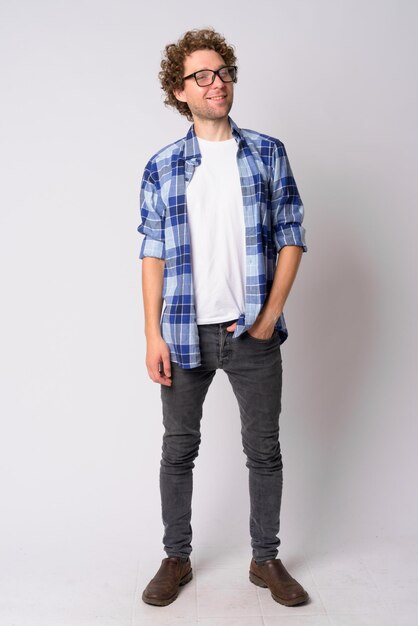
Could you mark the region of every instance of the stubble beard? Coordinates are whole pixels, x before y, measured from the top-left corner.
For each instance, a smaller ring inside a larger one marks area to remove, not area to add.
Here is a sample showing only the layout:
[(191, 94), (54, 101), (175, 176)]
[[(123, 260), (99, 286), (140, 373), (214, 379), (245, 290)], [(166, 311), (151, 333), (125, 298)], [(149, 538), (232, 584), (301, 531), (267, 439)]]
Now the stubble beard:
[(212, 120), (221, 119), (227, 117), (232, 107), (233, 101), (232, 97), (231, 100), (228, 104), (227, 108), (224, 113), (220, 111), (216, 111), (212, 109), (209, 104), (207, 107), (193, 107), (193, 109), (189, 107), (192, 113), (192, 115), (200, 120)]

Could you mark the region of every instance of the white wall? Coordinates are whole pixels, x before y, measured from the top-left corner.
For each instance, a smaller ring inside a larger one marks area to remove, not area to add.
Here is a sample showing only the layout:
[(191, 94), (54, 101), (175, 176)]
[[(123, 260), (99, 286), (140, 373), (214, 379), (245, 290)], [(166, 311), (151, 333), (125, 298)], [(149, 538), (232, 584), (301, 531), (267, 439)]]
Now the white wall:
[[(418, 524), (415, 447), (418, 435), (415, 404), (417, 372), (416, 208), (417, 98), (416, 4), (411, 1), (283, 1), (183, 3), (10, 1), (3, 0), (1, 7), (1, 195), (1, 445), (2, 516), (4, 551), (54, 550), (91, 543), (122, 546), (132, 552), (163, 555), (158, 480), (162, 430), (159, 387), (147, 379), (140, 280), (139, 187), (144, 165), (153, 152), (186, 133), (190, 122), (164, 107), (157, 77), (162, 48), (190, 28), (213, 25), (236, 46), (240, 74), (231, 115), (238, 125), (274, 135), (285, 143), (306, 211), (308, 249), (285, 310), (290, 339), (283, 345), (284, 382), (281, 439), (286, 469), (282, 517), (282, 544), (323, 549), (378, 536), (413, 535)], [(238, 408), (224, 372), (218, 371), (205, 403), (201, 452), (196, 464), (193, 524), (195, 540), (208, 543), (249, 542), (247, 472), (241, 446)]]

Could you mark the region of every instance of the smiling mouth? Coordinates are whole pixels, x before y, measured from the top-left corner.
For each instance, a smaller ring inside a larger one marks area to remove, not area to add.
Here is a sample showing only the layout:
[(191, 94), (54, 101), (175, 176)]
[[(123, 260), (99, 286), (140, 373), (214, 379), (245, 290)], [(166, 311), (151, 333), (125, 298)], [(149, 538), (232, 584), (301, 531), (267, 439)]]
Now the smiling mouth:
[(221, 100), (222, 100), (226, 98), (226, 96), (224, 95), (222, 96), (218, 96), (207, 98), (209, 99), (216, 100), (214, 101)]

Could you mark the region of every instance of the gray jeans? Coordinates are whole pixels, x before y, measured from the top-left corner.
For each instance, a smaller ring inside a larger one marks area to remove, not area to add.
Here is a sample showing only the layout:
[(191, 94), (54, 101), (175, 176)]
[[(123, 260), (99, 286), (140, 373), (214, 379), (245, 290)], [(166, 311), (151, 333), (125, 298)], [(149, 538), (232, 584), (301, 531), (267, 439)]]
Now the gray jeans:
[(218, 367), (226, 372), (239, 406), (243, 449), (247, 458), (246, 465), (249, 469), (250, 516), (249, 525), (253, 558), (258, 562), (277, 557), (280, 542), (279, 534), (283, 476), (283, 467), (279, 439), (279, 417), (281, 409), (282, 365), (279, 335), (276, 328), (271, 338), (264, 340), (257, 339), (245, 332), (235, 339), (226, 328), (236, 320), (198, 326), (202, 361), (200, 366), (190, 369), (184, 369), (172, 362), (172, 387), (161, 385), (164, 431), (160, 472), (160, 486), (164, 531), (163, 542), (166, 555), (186, 558), (192, 551), (191, 542), (192, 538), (191, 515), (194, 459), (197, 457), (201, 438), (200, 429), (203, 401)]

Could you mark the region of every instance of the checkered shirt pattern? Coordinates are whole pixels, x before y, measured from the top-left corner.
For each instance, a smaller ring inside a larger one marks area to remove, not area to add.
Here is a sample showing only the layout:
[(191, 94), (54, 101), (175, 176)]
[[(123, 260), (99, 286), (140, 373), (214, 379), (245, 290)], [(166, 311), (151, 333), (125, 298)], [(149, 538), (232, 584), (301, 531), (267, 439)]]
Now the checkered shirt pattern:
[[(141, 222), (137, 230), (144, 236), (138, 258), (151, 257), (164, 259), (164, 279), (162, 296), (165, 304), (160, 322), (162, 336), (170, 350), (170, 359), (183, 368), (193, 368), (201, 365), (201, 358), (193, 289), (190, 235), (187, 217), (186, 190), (195, 168), (199, 166), (202, 158), (193, 123), (186, 136), (163, 148), (150, 159), (145, 167), (140, 190), (140, 204)], [(237, 143), (237, 159), (242, 191), (245, 228), (246, 263), (245, 306), (238, 319), (233, 338), (238, 337), (254, 323), (271, 289), (280, 248), (287, 245), (300, 246), (306, 253), (305, 230), (302, 225), (304, 210), (283, 142), (275, 138), (252, 130), (238, 128), (235, 122), (228, 116), (233, 136)], [(282, 343), (289, 337), (283, 312), (275, 323)]]

